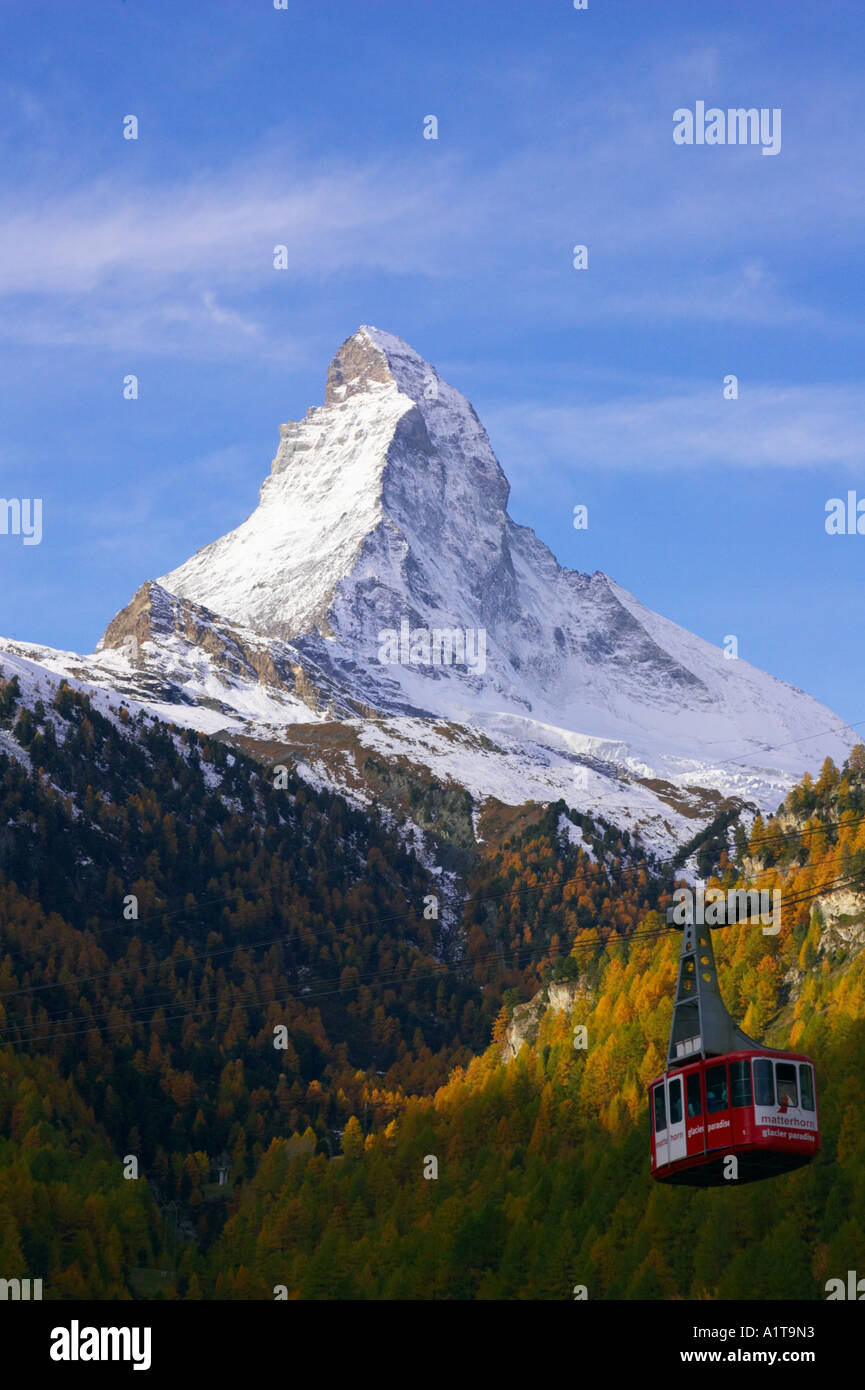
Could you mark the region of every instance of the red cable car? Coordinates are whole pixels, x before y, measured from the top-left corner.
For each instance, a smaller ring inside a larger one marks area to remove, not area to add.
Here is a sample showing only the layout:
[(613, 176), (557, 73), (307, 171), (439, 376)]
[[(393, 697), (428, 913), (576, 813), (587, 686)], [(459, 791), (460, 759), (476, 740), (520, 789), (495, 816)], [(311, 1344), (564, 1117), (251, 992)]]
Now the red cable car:
[[(709, 926), (685, 923), (666, 1072), (649, 1084), (652, 1176), (659, 1181), (702, 1187), (753, 1181), (787, 1172), (807, 1164), (820, 1148), (814, 1067), (805, 1055), (763, 1047), (745, 1034), (728, 1014), (719, 989)], [(737, 1159), (732, 1171), (728, 1159)]]

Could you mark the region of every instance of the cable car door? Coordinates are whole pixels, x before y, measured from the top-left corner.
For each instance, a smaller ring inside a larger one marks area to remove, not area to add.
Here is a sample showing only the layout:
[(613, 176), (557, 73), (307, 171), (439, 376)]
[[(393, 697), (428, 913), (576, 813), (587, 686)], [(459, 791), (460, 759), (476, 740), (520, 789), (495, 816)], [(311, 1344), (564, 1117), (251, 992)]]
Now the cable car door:
[(653, 1087), (653, 1121), (655, 1145), (656, 1167), (667, 1165), (668, 1161), (666, 1086), (663, 1081)]
[(687, 1155), (686, 1125), (684, 1115), (682, 1083), (682, 1076), (677, 1076), (667, 1081), (667, 1109), (668, 1121), (667, 1144), (669, 1161), (673, 1162)]

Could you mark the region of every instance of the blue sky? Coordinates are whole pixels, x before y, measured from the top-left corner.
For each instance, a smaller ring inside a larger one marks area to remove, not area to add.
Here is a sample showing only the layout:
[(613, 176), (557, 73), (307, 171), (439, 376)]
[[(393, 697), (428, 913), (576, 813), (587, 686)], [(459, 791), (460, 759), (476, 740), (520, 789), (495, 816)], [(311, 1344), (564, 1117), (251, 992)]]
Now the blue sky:
[[(363, 322), (402, 335), (473, 401), (512, 485), (511, 511), (574, 569), (607, 571), (648, 605), (718, 645), (735, 633), (742, 657), (818, 696), (849, 721), (865, 720), (862, 576), (865, 536), (827, 536), (825, 502), (854, 488), (865, 497), (862, 298), (865, 230), (862, 3), (785, 3), (595, 0), (581, 13), (567, 0), (294, 0), (281, 12), (270, 1), (5, 0), (0, 78), (0, 497), (42, 497), (45, 535), (39, 547), (0, 534), (0, 633), (86, 652), (141, 582), (165, 572), (249, 515), (277, 446), (278, 424), (321, 402), (327, 365), (338, 345)], [(758, 147), (674, 145), (673, 110), (705, 105), (782, 109), (782, 152), (769, 158)], [(589, 530), (572, 529), (574, 504), (589, 506)], [(273, 270), (274, 244), (289, 246), (289, 269)], [(572, 268), (574, 244), (589, 246), (589, 269)], [(139, 376), (139, 400), (121, 398), (126, 374)], [(738, 376), (739, 400), (723, 400), (723, 377)], [(125, 115), (138, 116), (139, 140), (122, 139)], [(439, 140), (422, 138), (426, 115), (439, 118)]]

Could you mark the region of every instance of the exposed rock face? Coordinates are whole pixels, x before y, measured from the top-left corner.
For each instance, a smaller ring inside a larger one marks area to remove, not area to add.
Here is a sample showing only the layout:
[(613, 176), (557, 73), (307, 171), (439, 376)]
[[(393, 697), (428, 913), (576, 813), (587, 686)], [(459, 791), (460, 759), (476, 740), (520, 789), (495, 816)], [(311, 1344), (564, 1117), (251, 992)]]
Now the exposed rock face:
[(390, 365), (384, 353), (378, 349), (371, 333), (361, 330), (345, 341), (337, 352), (328, 370), (325, 394), (325, 407), (340, 405), (349, 397), (359, 394), (366, 395), (373, 385), (389, 386), (393, 380)]
[[(832, 959), (838, 951), (849, 952), (853, 958), (865, 948), (865, 893), (857, 892), (843, 888), (816, 898), (812, 904), (811, 913), (818, 912), (822, 923), (816, 949), (816, 956)], [(795, 1002), (799, 997), (803, 983), (809, 972), (794, 964), (788, 968), (783, 977), (784, 983), (789, 986), (788, 1002)]]
[(818, 948), (819, 955), (845, 947), (858, 952), (865, 944), (865, 895), (845, 888), (816, 899), (813, 906), (819, 910), (822, 917), (823, 927)]
[(121, 610), (110, 623), (98, 645), (96, 651), (129, 647), (133, 663), (143, 664), (146, 659), (140, 649), (147, 643), (162, 647), (175, 638), (215, 657), (222, 668), (235, 674), (278, 685), (286, 683), (284, 673), (277, 665), (278, 650), (262, 645), (251, 645), (240, 630), (200, 606), (180, 600), (152, 581), (141, 586), (125, 609)]
[(503, 1061), (515, 1057), (527, 1042), (534, 1041), (541, 1018), (547, 1008), (556, 1013), (572, 1011), (579, 999), (589, 999), (585, 986), (579, 981), (568, 981), (549, 984), (546, 990), (541, 990), (530, 1000), (514, 1009), (512, 1018), (505, 1035), (505, 1043), (502, 1053)]
[(549, 983), (548, 992), (549, 1008), (555, 1013), (564, 1012), (570, 1012), (574, 1006), (577, 999), (586, 997), (586, 990), (576, 982)]

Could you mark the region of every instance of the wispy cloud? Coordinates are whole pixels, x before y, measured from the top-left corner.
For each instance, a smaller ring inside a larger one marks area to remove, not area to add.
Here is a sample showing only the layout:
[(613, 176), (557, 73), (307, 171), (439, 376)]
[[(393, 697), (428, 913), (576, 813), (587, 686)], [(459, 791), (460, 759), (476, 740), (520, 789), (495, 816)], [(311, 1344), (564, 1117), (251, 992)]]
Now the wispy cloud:
[[(120, 173), (70, 185), (7, 186), (0, 232), (0, 335), (8, 342), (108, 345), (208, 354), (230, 349), (253, 356), (268, 355), (279, 332), (282, 286), (291, 285), (299, 311), (312, 306), (323, 285), (386, 279), (409, 301), (416, 285), (445, 302), (462, 302), (468, 285), (484, 296), (499, 293), (529, 318), (578, 323), (600, 319), (816, 325), (846, 331), (844, 310), (831, 302), (816, 310), (802, 268), (831, 234), (834, 248), (858, 248), (865, 233), (865, 204), (849, 169), (861, 163), (865, 147), (857, 122), (848, 123), (843, 143), (830, 139), (825, 112), (850, 113), (852, 96), (842, 85), (831, 93), (802, 92), (794, 120), (786, 120), (782, 158), (765, 160), (752, 148), (684, 149), (672, 145), (672, 110), (698, 90), (708, 97), (731, 80), (730, 58), (710, 44), (683, 58), (655, 54), (625, 96), (609, 75), (541, 136), (535, 127), (522, 144), (507, 142), (488, 159), (419, 141), (414, 152), (384, 150), (364, 163), (283, 151), (273, 139), (191, 180)], [(570, 269), (570, 246), (579, 241), (590, 246), (590, 270), (582, 277)], [(288, 270), (273, 268), (275, 245), (287, 247)]]
[[(364, 169), (335, 168), (326, 174), (272, 170), (254, 181), (232, 170), (196, 185), (126, 188), (105, 181), (65, 197), (48, 199), (37, 193), (0, 226), (0, 294), (86, 294), (101, 286), (128, 287), (135, 278), (166, 280), (201, 275), (252, 288), (273, 275), (273, 246), (287, 245), (290, 271), (306, 277), (357, 266), (401, 272), (428, 266), (429, 240), (437, 224), (448, 221), (444, 181), (408, 177), (399, 168), (371, 165)], [(424, 235), (418, 235), (430, 214), (434, 222)], [(291, 191), (272, 191), (288, 182)]]
[(509, 473), (545, 469), (583, 474), (588, 470), (696, 470), (706, 467), (791, 469), (813, 467), (860, 467), (865, 429), (865, 401), (861, 388), (852, 386), (742, 387), (738, 400), (724, 400), (720, 379), (699, 390), (689, 387), (675, 393), (644, 394), (566, 407), (534, 402), (513, 403), (484, 410), (494, 445), (507, 456)]

